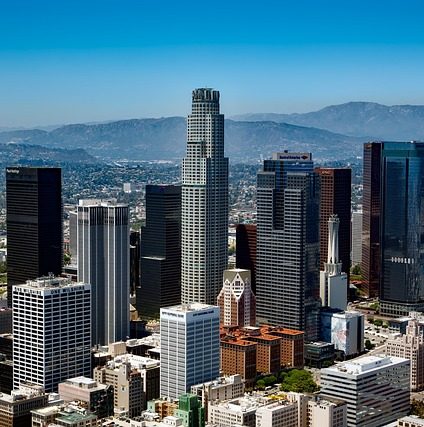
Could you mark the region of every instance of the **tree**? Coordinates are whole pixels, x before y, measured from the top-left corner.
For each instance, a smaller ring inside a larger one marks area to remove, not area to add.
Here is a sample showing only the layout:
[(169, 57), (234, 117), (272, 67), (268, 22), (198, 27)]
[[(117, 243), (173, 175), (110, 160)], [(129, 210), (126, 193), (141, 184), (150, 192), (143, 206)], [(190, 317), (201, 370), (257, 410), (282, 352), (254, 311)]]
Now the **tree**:
[(271, 376), (267, 376), (263, 379), (264, 381), (266, 386), (274, 385), (277, 381), (277, 378), (273, 375), (269, 375)]
[(371, 350), (374, 346), (368, 338), (365, 342), (365, 347), (367, 350)]
[(361, 270), (360, 265), (356, 265), (351, 268), (351, 273), (354, 275), (359, 275), (361, 274)]
[(280, 387), (281, 391), (292, 392), (308, 393), (312, 393), (318, 390), (318, 386), (314, 381), (312, 375), (309, 371), (304, 370), (292, 369), (287, 375), (282, 383)]
[(256, 388), (260, 390), (264, 390), (266, 386), (265, 383), (266, 382), (262, 379), (261, 379), (256, 382)]

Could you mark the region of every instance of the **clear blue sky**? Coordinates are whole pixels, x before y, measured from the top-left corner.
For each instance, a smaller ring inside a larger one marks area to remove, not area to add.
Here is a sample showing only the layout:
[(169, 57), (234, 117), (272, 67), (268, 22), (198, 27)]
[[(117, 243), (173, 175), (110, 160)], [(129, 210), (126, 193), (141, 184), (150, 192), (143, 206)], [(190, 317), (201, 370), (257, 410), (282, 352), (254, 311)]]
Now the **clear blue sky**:
[(227, 115), (250, 112), (303, 112), (318, 109), (324, 106), (354, 100), (364, 100), (390, 104), (424, 104), (424, 2), (420, 0), (357, 0), (227, 1), (95, 0), (0, 0), (0, 126), (26, 126), (107, 120), (112, 119), (185, 115), (189, 112), (191, 89), (201, 86), (215, 87), (221, 91), (222, 110)]

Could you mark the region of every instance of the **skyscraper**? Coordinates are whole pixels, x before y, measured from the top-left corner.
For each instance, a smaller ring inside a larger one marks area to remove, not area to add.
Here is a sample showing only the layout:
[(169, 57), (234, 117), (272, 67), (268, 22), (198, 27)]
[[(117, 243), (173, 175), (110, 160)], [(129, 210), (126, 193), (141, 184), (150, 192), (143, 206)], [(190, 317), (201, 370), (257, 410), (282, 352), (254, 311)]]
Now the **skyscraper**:
[(353, 266), (357, 265), (361, 265), (362, 259), (362, 233), (363, 215), (362, 211), (352, 211), (351, 234), (351, 260)]
[(375, 297), (379, 295), (379, 288), (381, 264), (380, 253), (380, 241), (381, 175), (381, 151), (382, 145), (379, 143), (369, 143), (364, 144), (363, 165), (363, 217), (362, 240), (362, 252), (361, 273), (365, 282), (363, 289), (367, 296), (371, 297)]
[(160, 395), (174, 399), (189, 391), (191, 386), (197, 384), (213, 380), (219, 377), (220, 355), (219, 308), (199, 303), (188, 304), (165, 308), (161, 308), (160, 315), (161, 355), (160, 380)]
[(347, 306), (347, 292), (348, 290), (347, 277), (346, 273), (342, 272), (342, 264), (339, 255), (339, 227), (340, 223), (337, 215), (331, 215), (328, 221), (328, 240), (327, 249), (328, 247), (327, 261), (324, 265), (324, 269), (320, 273), (320, 295), (322, 306), (342, 310), (346, 310)]
[(137, 297), (137, 309), (142, 319), (159, 319), (160, 308), (179, 304), (181, 300), (181, 187), (173, 185), (146, 185), (146, 226), (142, 229), (141, 236), (142, 241), (141, 250), (141, 285)]
[(140, 231), (131, 230), (130, 233), (130, 296), (136, 296), (137, 288), (141, 287), (140, 286), (140, 268), (141, 260), (140, 237)]
[(328, 221), (331, 215), (337, 214), (339, 220), (338, 242), (339, 254), (339, 259), (342, 264), (342, 271), (346, 273), (348, 280), (350, 271), (351, 241), (351, 168), (329, 168), (321, 167), (314, 170), (319, 175), (320, 187), (320, 270), (324, 270), (324, 265), (327, 261), (328, 241)]
[(91, 284), (92, 288), (92, 345), (100, 344), (104, 345), (121, 340), (125, 340), (129, 333), (129, 239), (128, 206), (111, 201), (91, 200), (80, 200), (78, 207), (78, 244), (77, 248), (78, 266), (78, 281)]
[(224, 326), (236, 326), (243, 327), (256, 325), (256, 298), (252, 290), (250, 281), (251, 277), (250, 271), (241, 269), (224, 270), (223, 279), (223, 286), (217, 298), (217, 303), (220, 308), (220, 323)]
[(13, 286), (13, 380), (15, 389), (24, 382), (29, 382), (43, 386), (47, 392), (57, 391), (58, 384), (70, 377), (83, 376), (91, 376), (91, 334), (90, 285), (81, 283), (71, 283), (69, 279), (49, 277), (43, 277), (33, 280), (29, 280), (26, 284)]
[(318, 316), (317, 303), (319, 295), (319, 269), (318, 188), (316, 176), (313, 170), (313, 162), (310, 153), (283, 153), (274, 153), (272, 160), (265, 160), (263, 170), (257, 174), (257, 272), (256, 280), (257, 318), (259, 322), (274, 325), (280, 325), (287, 328), (305, 331), (307, 340), (317, 339), (318, 333)]
[(63, 257), (63, 238), (61, 184), (61, 168), (54, 168), (7, 167), (6, 172), (6, 188), (7, 210), (6, 216), (8, 248), (7, 256), (8, 272), (8, 306), (12, 307), (12, 286), (25, 283), (27, 280), (50, 274), (60, 275), (62, 271)]
[(236, 228), (236, 266), (237, 268), (250, 270), (251, 274), (251, 286), (254, 293), (256, 292), (256, 263), (257, 241), (257, 228), (256, 224), (238, 224)]
[(371, 144), (381, 146), (381, 157), (380, 242), (380, 257), (381, 263), (380, 286), (380, 308), (382, 313), (393, 316), (401, 316), (406, 315), (411, 311), (424, 311), (424, 158), (424, 143), (412, 142), (382, 142)]
[(181, 299), (183, 303), (198, 302), (210, 304), (215, 304), (221, 285), (223, 271), (227, 268), (228, 258), (228, 158), (224, 157), (224, 116), (220, 114), (219, 91), (206, 88), (193, 90), (192, 97), (192, 114), (188, 116), (188, 129), (187, 152), (182, 164), (182, 269), (181, 284), (182, 288)]

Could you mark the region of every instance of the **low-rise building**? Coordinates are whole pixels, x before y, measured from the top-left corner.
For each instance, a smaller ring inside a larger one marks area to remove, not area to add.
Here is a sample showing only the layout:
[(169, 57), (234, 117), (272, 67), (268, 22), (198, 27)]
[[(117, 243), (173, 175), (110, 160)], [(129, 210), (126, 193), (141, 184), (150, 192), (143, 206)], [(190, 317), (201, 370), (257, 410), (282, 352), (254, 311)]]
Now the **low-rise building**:
[(162, 399), (151, 400), (147, 402), (147, 411), (158, 414), (160, 420), (170, 416), (174, 415), (175, 411), (178, 407), (178, 404), (176, 402), (169, 399), (162, 398)]
[(347, 427), (347, 405), (344, 401), (314, 396), (308, 401), (308, 427)]
[(88, 410), (96, 414), (99, 419), (102, 418), (113, 415), (114, 403), (114, 393), (113, 386), (108, 384), (102, 384), (90, 378), (84, 377), (78, 377), (69, 379), (62, 383), (59, 383), (59, 393), (62, 399), (66, 402), (78, 401), (86, 403)]
[(410, 415), (412, 416), (407, 416), (399, 419), (397, 425), (397, 427), (424, 427), (424, 419), (417, 416)]
[(298, 406), (296, 402), (289, 402), (285, 400), (279, 400), (279, 401), (260, 407), (256, 411), (256, 427), (298, 427)]

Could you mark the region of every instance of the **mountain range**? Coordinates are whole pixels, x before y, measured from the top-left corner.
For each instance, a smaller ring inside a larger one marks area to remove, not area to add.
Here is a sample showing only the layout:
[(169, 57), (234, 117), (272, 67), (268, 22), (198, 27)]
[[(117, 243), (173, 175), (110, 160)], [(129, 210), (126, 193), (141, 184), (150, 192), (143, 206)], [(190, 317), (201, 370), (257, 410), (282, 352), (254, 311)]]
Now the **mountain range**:
[[(294, 151), (311, 151), (315, 158), (322, 160), (347, 159), (361, 155), (363, 142), (375, 139), (390, 140), (424, 140), (424, 106), (385, 106), (380, 104), (363, 102), (350, 102), (350, 103), (326, 107), (319, 111), (301, 114), (291, 114), (259, 113), (235, 116), (225, 121), (225, 137), (226, 153), (232, 161), (257, 161), (262, 157), (269, 157), (272, 152), (287, 149)], [(51, 130), (38, 129), (13, 130), (0, 132), (0, 144), (13, 144), (35, 145), (55, 149), (84, 149), (87, 153), (80, 152), (82, 159), (87, 158), (85, 154), (104, 160), (130, 159), (135, 160), (179, 160), (184, 156), (186, 141), (186, 119), (181, 117), (169, 117), (156, 119), (137, 119), (114, 121), (102, 123), (64, 125)]]

